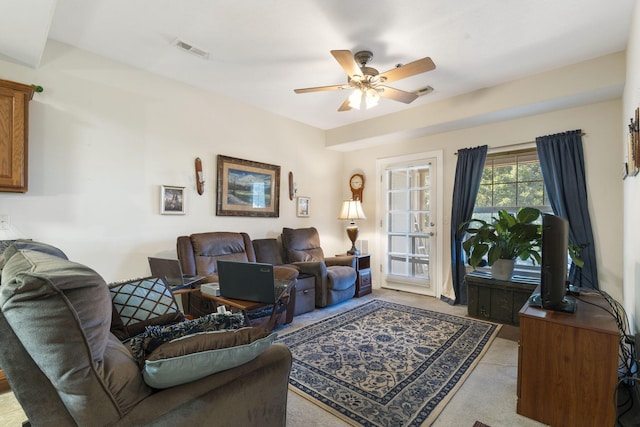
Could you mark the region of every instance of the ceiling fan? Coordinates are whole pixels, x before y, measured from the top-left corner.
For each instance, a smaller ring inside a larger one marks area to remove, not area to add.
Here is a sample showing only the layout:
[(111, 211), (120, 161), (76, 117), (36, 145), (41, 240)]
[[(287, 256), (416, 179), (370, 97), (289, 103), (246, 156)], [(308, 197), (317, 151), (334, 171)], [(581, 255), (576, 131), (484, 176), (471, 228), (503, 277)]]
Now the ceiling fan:
[(384, 84), (433, 70), (435, 65), (429, 56), (404, 65), (400, 65), (395, 68), (380, 74), (375, 68), (367, 67), (367, 63), (374, 57), (371, 51), (359, 51), (353, 56), (349, 50), (332, 50), (331, 53), (348, 75), (347, 84), (305, 88), (293, 90), (296, 94), (323, 91), (349, 89), (354, 89), (353, 93), (343, 102), (337, 111), (347, 111), (353, 108), (359, 109), (363, 101), (367, 109), (378, 104), (378, 100), (382, 97), (409, 104), (417, 98), (418, 94), (397, 89), (384, 85)]

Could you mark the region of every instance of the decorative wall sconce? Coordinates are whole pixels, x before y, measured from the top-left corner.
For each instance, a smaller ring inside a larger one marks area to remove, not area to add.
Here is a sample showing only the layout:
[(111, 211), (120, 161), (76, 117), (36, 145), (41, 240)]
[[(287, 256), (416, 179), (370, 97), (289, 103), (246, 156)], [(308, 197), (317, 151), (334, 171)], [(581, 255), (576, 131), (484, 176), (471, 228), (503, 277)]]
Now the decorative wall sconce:
[(295, 186), (293, 179), (293, 173), (290, 171), (288, 175), (288, 179), (289, 199), (292, 201), (296, 193)]
[(199, 195), (202, 195), (204, 191), (204, 180), (203, 176), (201, 159), (198, 156), (195, 160), (196, 181), (197, 191)]

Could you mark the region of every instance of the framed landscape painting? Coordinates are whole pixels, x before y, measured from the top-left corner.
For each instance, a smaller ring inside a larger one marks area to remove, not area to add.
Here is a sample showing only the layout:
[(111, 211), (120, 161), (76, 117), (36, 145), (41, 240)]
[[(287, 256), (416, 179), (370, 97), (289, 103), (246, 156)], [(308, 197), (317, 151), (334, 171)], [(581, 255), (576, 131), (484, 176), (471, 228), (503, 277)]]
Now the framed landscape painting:
[(216, 215), (225, 216), (279, 217), (280, 170), (280, 166), (218, 155), (217, 160), (217, 192)]

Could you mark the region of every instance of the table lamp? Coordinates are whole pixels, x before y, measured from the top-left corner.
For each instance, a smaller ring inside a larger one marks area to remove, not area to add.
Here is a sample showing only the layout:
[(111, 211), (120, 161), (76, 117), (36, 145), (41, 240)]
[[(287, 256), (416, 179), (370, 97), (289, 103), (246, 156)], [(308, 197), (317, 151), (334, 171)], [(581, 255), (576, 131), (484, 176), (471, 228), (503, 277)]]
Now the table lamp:
[(347, 251), (347, 254), (352, 255), (359, 255), (361, 252), (357, 249), (355, 244), (358, 234), (358, 228), (354, 220), (361, 219), (366, 219), (360, 200), (347, 200), (343, 202), (338, 219), (349, 220), (351, 221), (349, 225), (346, 229), (349, 238), (352, 243), (351, 249)]

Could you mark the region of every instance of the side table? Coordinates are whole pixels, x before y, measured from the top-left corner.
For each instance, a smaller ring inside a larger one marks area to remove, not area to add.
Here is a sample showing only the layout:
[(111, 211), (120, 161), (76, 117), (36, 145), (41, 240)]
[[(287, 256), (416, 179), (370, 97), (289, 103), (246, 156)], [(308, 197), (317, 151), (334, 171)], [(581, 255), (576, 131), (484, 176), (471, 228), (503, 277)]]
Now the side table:
[(356, 284), (355, 297), (361, 297), (372, 292), (371, 268), (370, 263), (370, 254), (362, 254), (360, 255), (354, 255), (356, 262), (356, 269), (357, 275)]
[(536, 420), (546, 425), (591, 427), (616, 425), (616, 405), (613, 398), (618, 384), (618, 367), (620, 334), (614, 316), (608, 313), (609, 305), (602, 296), (582, 292), (579, 298), (577, 310), (573, 313), (556, 312), (526, 305), (520, 311), (520, 334), (518, 354), (517, 397), (517, 413)]

